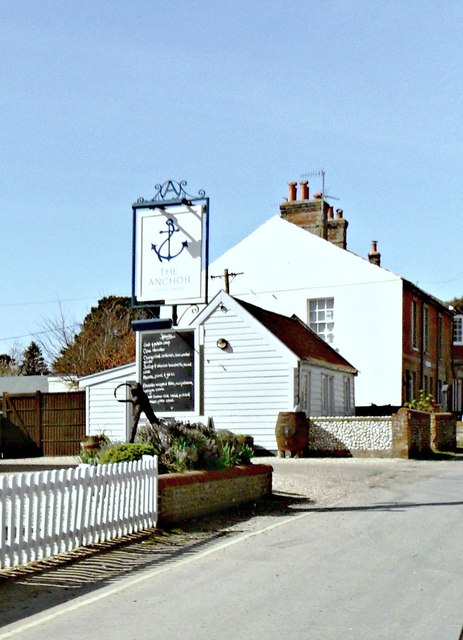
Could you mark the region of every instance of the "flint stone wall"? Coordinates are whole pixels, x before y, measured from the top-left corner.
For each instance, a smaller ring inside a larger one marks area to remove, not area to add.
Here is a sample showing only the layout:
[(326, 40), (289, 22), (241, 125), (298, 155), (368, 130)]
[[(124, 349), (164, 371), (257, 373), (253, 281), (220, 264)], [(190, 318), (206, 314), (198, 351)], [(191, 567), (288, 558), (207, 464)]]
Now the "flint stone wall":
[(308, 455), (352, 456), (357, 457), (390, 457), (392, 453), (392, 417), (362, 417), (313, 417), (309, 418)]

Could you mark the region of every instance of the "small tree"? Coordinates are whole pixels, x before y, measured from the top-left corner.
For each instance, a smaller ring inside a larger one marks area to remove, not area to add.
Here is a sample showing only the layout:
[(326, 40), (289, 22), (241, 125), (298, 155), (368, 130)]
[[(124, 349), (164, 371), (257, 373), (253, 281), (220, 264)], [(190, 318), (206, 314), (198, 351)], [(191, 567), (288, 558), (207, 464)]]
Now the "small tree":
[(33, 341), (32, 341), (29, 346), (25, 349), (20, 367), (20, 374), (25, 376), (32, 375), (47, 375), (49, 371), (39, 346)]
[(0, 354), (0, 375), (5, 376), (11, 375), (15, 375), (17, 371), (18, 367), (16, 361), (13, 357), (8, 354)]
[(21, 349), (16, 343), (11, 349), (9, 353), (0, 354), (0, 376), (12, 376), (20, 374), (20, 365), (22, 358), (22, 354)]
[(463, 311), (463, 297), (456, 297), (449, 301), (448, 300), (448, 304), (454, 307), (457, 311), (457, 312), (462, 313)]
[(405, 403), (404, 406), (415, 410), (422, 411), (432, 412), (435, 406), (435, 402), (431, 394), (426, 394), (423, 389), (420, 389), (418, 397), (410, 401)]
[(98, 305), (92, 308), (80, 325), (70, 325), (65, 319), (62, 313), (58, 319), (45, 322), (45, 329), (46, 342), (43, 342), (44, 348), (52, 363), (53, 372), (64, 377), (80, 377), (135, 361), (135, 336), (131, 326), (131, 320), (137, 317), (136, 313), (131, 306), (130, 297), (108, 296), (99, 300)]

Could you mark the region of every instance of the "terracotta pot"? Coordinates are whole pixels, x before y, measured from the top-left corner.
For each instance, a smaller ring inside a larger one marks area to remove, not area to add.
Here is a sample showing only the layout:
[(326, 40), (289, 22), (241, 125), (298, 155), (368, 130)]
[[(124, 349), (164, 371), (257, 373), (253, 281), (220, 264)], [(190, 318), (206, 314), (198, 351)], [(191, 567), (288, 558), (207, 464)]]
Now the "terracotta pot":
[(98, 441), (88, 441), (84, 442), (81, 442), (81, 447), (85, 450), (92, 450), (101, 448), (101, 443)]

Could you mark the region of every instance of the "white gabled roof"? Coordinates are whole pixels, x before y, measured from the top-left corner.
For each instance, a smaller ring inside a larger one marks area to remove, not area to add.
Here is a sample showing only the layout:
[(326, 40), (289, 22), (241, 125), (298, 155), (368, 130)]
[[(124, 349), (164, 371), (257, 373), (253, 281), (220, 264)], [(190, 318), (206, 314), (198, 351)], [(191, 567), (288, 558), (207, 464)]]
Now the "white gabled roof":
[[(393, 282), (401, 281), (404, 285), (415, 289), (448, 310), (449, 305), (423, 290), (404, 277), (384, 267), (371, 263), (368, 259), (336, 245), (284, 219), (279, 215), (274, 215), (245, 238), (214, 261), (209, 270), (218, 273), (226, 268), (231, 272), (240, 273), (233, 286), (235, 296), (249, 294), (250, 290), (246, 283), (252, 282), (252, 291), (260, 293), (301, 288), (305, 289), (314, 287), (312, 275), (316, 272), (316, 287), (325, 287), (358, 284)], [(292, 280), (288, 284), (288, 276)]]
[(234, 296), (250, 292), (246, 282), (252, 282), (252, 288), (259, 292), (294, 289), (307, 287), (314, 273), (316, 275), (317, 287), (369, 282), (381, 282), (402, 280), (401, 276), (371, 263), (366, 259), (321, 238), (276, 215), (269, 219), (244, 239), (213, 262), (210, 267), (210, 273), (220, 273), (226, 267), (229, 271), (242, 274), (233, 282)]

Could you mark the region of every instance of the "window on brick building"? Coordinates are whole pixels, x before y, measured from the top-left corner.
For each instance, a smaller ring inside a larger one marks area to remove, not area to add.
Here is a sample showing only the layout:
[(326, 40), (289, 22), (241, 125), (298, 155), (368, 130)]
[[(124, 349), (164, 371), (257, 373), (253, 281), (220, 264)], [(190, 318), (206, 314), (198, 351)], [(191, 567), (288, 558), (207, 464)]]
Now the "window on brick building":
[(412, 395), (411, 400), (412, 400), (418, 397), (417, 374), (414, 370), (412, 373)]
[(423, 310), (423, 352), (428, 354), (429, 350), (429, 308), (425, 306)]
[(441, 315), (439, 313), (438, 320), (438, 336), (437, 340), (438, 358), (439, 362), (443, 357), (443, 319)]
[(453, 342), (456, 344), (463, 344), (463, 315), (456, 315), (453, 320)]
[(328, 343), (331, 344), (334, 342), (334, 298), (318, 298), (308, 300), (308, 315), (310, 328)]
[(412, 300), (411, 317), (411, 334), (412, 348), (418, 350), (418, 305), (416, 300)]
[(446, 402), (447, 400), (447, 396), (449, 385), (443, 380), (438, 380), (437, 385), (437, 394), (436, 400), (438, 405), (442, 405), (443, 409), (446, 410), (447, 408)]

